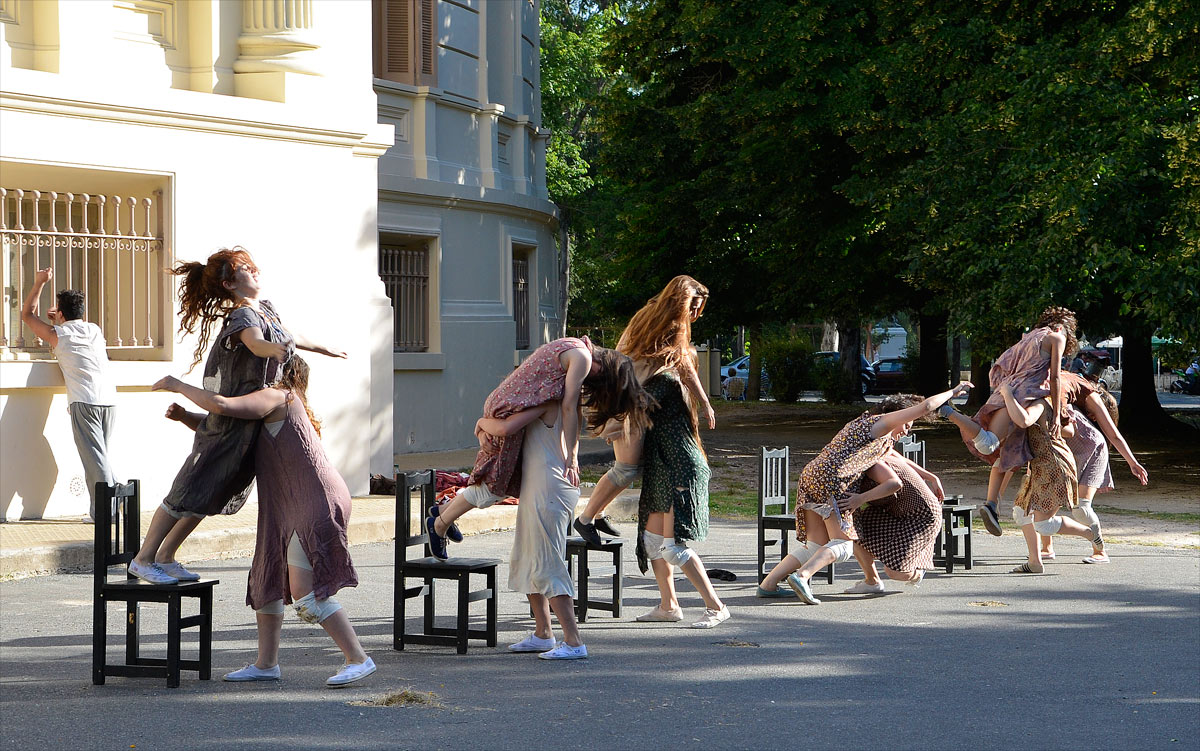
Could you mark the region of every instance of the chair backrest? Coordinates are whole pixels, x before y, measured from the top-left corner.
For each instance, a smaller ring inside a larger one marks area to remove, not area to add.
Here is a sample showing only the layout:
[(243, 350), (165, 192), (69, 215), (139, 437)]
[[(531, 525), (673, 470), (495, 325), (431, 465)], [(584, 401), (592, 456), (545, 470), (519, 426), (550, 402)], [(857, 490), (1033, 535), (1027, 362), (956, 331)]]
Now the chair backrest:
[[(789, 514), (789, 495), (790, 489), (789, 466), (789, 448), (773, 449), (761, 447), (759, 469), (759, 517), (769, 514)], [(776, 506), (782, 507), (778, 510), (773, 510)]]
[[(96, 515), (94, 527), (94, 582), (97, 589), (106, 581), (109, 567), (128, 564), (135, 556), (141, 544), (140, 531), (140, 480), (131, 480), (127, 483), (110, 486), (103, 482), (98, 482), (95, 487), (96, 503)], [(127, 573), (127, 578), (136, 578)]]
[(923, 468), (925, 467), (925, 442), (916, 440), (912, 435), (902, 437), (898, 443), (898, 448), (903, 456), (917, 464)]
[(423, 556), (430, 556), (431, 552), (428, 547), (429, 538), (427, 533), (422, 527), (414, 534), (411, 528), (411, 512), (414, 499), (419, 508), (418, 523), (423, 525), (430, 508), (436, 503), (435, 472), (431, 469), (420, 471), (400, 472), (396, 473), (396, 546), (397, 563), (407, 560), (407, 549), (412, 546), (424, 545)]
[(727, 398), (730, 400), (740, 400), (744, 399), (746, 387), (746, 380), (739, 377), (730, 377), (727, 381), (726, 387), (727, 391)]

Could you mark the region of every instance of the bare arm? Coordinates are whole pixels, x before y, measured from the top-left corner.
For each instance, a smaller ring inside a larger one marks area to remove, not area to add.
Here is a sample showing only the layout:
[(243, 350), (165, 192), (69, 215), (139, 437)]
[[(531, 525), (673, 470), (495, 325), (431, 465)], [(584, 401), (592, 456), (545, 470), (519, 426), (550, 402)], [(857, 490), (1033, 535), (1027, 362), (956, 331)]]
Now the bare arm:
[(565, 476), (574, 487), (579, 485), (578, 447), (580, 424), (580, 399), (583, 382), (590, 372), (592, 365), (592, 357), (590, 351), (584, 348), (573, 348), (565, 351), (559, 355), (559, 360), (566, 370), (563, 398), (561, 404), (561, 414), (565, 459)]
[(284, 344), (267, 341), (262, 335), (262, 331), (257, 327), (248, 327), (238, 332), (239, 341), (249, 349), (254, 355), (266, 359), (274, 359), (282, 363), (287, 359), (288, 349)]
[[(498, 418), (481, 418), (477, 421), (475, 430), (477, 437), (480, 432), (484, 432), (494, 436), (502, 437), (516, 434), (520, 432), (535, 420), (541, 418), (548, 409), (543, 405), (521, 411), (502, 419)], [(553, 407), (557, 410), (557, 403)]]
[(1038, 422), (1045, 409), (1045, 400), (1038, 400), (1027, 409), (1018, 404), (1009, 386), (1006, 382), (999, 390), (1004, 399), (1008, 413), (1014, 424), (1021, 428), (1025, 429)]
[(939, 501), (945, 500), (944, 491), (940, 479), (934, 473), (930, 472), (920, 465), (892, 449), (891, 454), (910, 466), (913, 470), (929, 487)]
[(842, 510), (853, 510), (871, 501), (878, 500), (894, 495), (902, 488), (902, 483), (893, 469), (885, 463), (881, 461), (873, 465), (865, 472), (866, 476), (878, 483), (875, 487), (863, 493), (851, 493), (844, 500), (839, 500), (838, 505)]
[(195, 431), (206, 415), (202, 413), (191, 412), (186, 410), (177, 403), (172, 403), (168, 408), (165, 414), (166, 418), (180, 422), (192, 430)]
[(21, 319), (35, 334), (52, 348), (56, 346), (58, 338), (53, 326), (38, 316), (39, 297), (44, 287), (53, 277), (52, 268), (38, 270), (35, 274), (34, 281), (21, 309)]
[(932, 412), (956, 396), (967, 392), (974, 385), (967, 381), (962, 381), (952, 389), (927, 398), (920, 403), (911, 407), (881, 415), (875, 422), (871, 430), (873, 437), (878, 438), (894, 431), (904, 424), (912, 422)]
[(296, 347), (302, 350), (314, 352), (328, 356), (345, 359), (348, 357), (347, 352), (316, 343), (292, 331)]
[(172, 376), (167, 376), (153, 385), (151, 390), (160, 391), (169, 391), (181, 394), (208, 412), (241, 419), (252, 420), (262, 419), (287, 401), (288, 392), (272, 388), (263, 389), (244, 396), (228, 397), (187, 384)]
[(1112, 419), (1099, 396), (1094, 393), (1089, 395), (1085, 401), (1087, 411), (1107, 438), (1111, 441), (1121, 455), (1126, 461), (1132, 473), (1142, 485), (1148, 484), (1148, 472), (1138, 461), (1121, 433)]
[(1053, 438), (1061, 435), (1061, 425), (1058, 417), (1062, 414), (1061, 373), (1061, 362), (1066, 340), (1063, 334), (1055, 332), (1047, 336), (1050, 346), (1049, 386), (1053, 419), (1048, 420), (1048, 432)]
[(696, 403), (700, 405), (707, 421), (709, 430), (715, 429), (716, 425), (715, 413), (696, 371), (689, 359), (685, 359), (684, 366), (681, 373), (683, 385), (688, 389)]

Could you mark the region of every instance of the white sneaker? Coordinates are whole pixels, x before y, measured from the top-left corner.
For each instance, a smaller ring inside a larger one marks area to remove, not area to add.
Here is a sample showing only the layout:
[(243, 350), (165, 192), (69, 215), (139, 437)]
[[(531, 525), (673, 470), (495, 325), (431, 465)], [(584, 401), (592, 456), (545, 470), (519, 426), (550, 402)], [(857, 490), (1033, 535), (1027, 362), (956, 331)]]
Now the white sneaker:
[(706, 609), (704, 617), (700, 620), (692, 624), (690, 628), (703, 629), (707, 629), (712, 628), (730, 618), (730, 612), (727, 605), (722, 605), (721, 610)]
[(532, 633), (519, 642), (509, 645), (509, 651), (522, 653), (531, 652), (542, 652), (553, 649), (556, 645), (556, 641), (552, 638), (541, 638)]
[(871, 594), (882, 593), (886, 591), (885, 585), (882, 580), (875, 584), (869, 584), (864, 580), (842, 591), (846, 594)]
[(278, 664), (268, 669), (261, 669), (252, 664), (250, 664), (239, 670), (231, 672), (223, 676), (223, 681), (236, 682), (261, 681), (279, 680), (281, 675), (281, 670)]
[(156, 563), (145, 566), (139, 563), (135, 560), (131, 560), (128, 565), (128, 571), (136, 577), (153, 584), (176, 584), (179, 580), (175, 577), (168, 574)]
[(585, 659), (589, 656), (585, 645), (574, 647), (568, 645), (564, 642), (560, 642), (552, 649), (538, 655), (539, 659), (552, 660), (570, 660)]
[(188, 570), (178, 562), (171, 562), (169, 563), (157, 563), (158, 568), (167, 575), (175, 578), (181, 582), (199, 581), (201, 577), (197, 574)]
[(678, 622), (683, 620), (683, 612), (681, 606), (671, 611), (662, 610), (661, 606), (657, 606), (649, 612), (637, 616), (635, 620), (639, 622)]
[(326, 680), (326, 686), (333, 688), (339, 688), (369, 676), (376, 671), (376, 666), (372, 659), (368, 656), (363, 663), (346, 663), (337, 674)]

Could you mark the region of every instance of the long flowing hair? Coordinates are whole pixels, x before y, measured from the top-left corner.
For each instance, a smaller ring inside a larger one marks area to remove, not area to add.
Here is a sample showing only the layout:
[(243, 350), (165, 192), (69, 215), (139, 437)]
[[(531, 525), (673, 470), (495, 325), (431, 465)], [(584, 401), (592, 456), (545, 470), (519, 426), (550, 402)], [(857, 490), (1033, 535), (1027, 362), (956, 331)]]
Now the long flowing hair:
[(598, 432), (610, 418), (623, 420), (627, 432), (633, 428), (646, 429), (650, 426), (649, 411), (656, 405), (638, 381), (632, 360), (627, 356), (615, 350), (593, 346), (592, 359), (599, 364), (598, 372), (585, 378), (582, 387), (581, 401), (588, 416), (588, 428)]
[(308, 405), (306, 392), (309, 383), (310, 369), (306, 362), (297, 355), (293, 355), (285, 364), (281, 378), (276, 388), (289, 391), (299, 398), (316, 433), (320, 437), (322, 424), (316, 417)]
[(1074, 312), (1064, 307), (1058, 306), (1050, 306), (1043, 311), (1035, 324), (1035, 328), (1049, 327), (1057, 325), (1061, 327), (1066, 339), (1066, 343), (1063, 354), (1067, 357), (1074, 355), (1078, 350), (1078, 342), (1076, 337), (1077, 321)]
[(635, 360), (648, 360), (660, 367), (667, 367), (682, 373), (684, 362), (692, 366), (691, 325), (691, 302), (694, 297), (702, 299), (699, 312), (702, 313), (709, 294), (709, 289), (688, 275), (680, 275), (672, 279), (659, 294), (651, 298), (630, 320), (619, 339), (616, 350)]
[(181, 277), (179, 294), (180, 334), (192, 334), (199, 326), (199, 337), (189, 372), (200, 362), (208, 346), (215, 322), (222, 321), (238, 304), (234, 296), (222, 283), (232, 278), (239, 265), (246, 263), (253, 267), (254, 263), (248, 251), (240, 246), (221, 249), (209, 256), (205, 262), (183, 262), (170, 269), (169, 273)]

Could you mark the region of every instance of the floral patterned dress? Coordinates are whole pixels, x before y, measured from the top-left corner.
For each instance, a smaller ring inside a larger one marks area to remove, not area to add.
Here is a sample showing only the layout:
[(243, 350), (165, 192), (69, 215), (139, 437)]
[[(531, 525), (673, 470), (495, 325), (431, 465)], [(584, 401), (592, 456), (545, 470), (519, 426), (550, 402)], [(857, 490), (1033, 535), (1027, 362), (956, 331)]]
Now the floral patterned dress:
[[(567, 337), (544, 344), (523, 361), (488, 397), (484, 404), (483, 417), (503, 419), (521, 411), (563, 398), (566, 373), (559, 361), (559, 355), (567, 350), (581, 348), (591, 349), (591, 342), (586, 338)], [(513, 435), (500, 437), (488, 434), (478, 453), (468, 484), (483, 483), (494, 495), (519, 497), (521, 485), (521, 453), (525, 435), (523, 430)]]
[(1052, 438), (1040, 422), (1031, 426), (1025, 431), (1033, 457), (1029, 463), (1029, 468), (1013, 506), (1022, 509), (1028, 516), (1037, 511), (1051, 515), (1064, 505), (1071, 509), (1078, 506), (1077, 466), (1071, 450), (1063, 438)]
[(673, 370), (665, 370), (647, 380), (644, 390), (660, 406), (650, 414), (654, 424), (645, 432), (642, 452), (643, 474), (639, 506), (636, 554), (640, 569), (644, 574), (648, 569), (648, 560), (642, 539), (650, 513), (674, 511), (674, 538), (678, 541), (706, 539), (709, 525), (709, 483), (711, 472), (703, 451), (697, 439), (693, 419), (679, 375)]
[[(934, 546), (942, 521), (942, 505), (928, 485), (913, 468), (912, 464), (890, 451), (882, 460), (899, 476), (903, 486), (895, 496), (871, 502), (853, 512), (854, 525), (860, 544), (885, 565), (894, 571), (911, 572), (920, 569), (933, 569)], [(862, 479), (862, 492), (876, 485), (868, 476)]]
[[(1051, 331), (1049, 327), (1040, 327), (1025, 334), (1020, 341), (1001, 354), (989, 371), (989, 382), (993, 392), (987, 401), (977, 412), (973, 419), (984, 429), (989, 429), (995, 413), (1007, 409), (999, 389), (1005, 382), (1011, 386), (1014, 398), (1020, 405), (1050, 395), (1049, 382), (1050, 357), (1041, 351), (1042, 342)], [(1009, 435), (1003, 442), (999, 450), (987, 455), (980, 453), (970, 441), (965, 441), (968, 450), (986, 463), (997, 465), (1001, 471), (1008, 471), (1027, 464), (1032, 456), (1024, 431), (1014, 425)]]
[[(891, 447), (893, 441), (886, 435), (876, 439), (870, 431), (880, 416), (865, 413), (847, 424), (821, 452), (801, 470), (797, 490), (796, 519), (797, 539), (801, 542), (807, 541), (803, 510), (811, 510), (827, 518), (835, 511), (837, 500), (852, 492), (857, 492), (863, 473), (885, 455)], [(851, 513), (842, 513), (842, 526), (853, 537)]]

